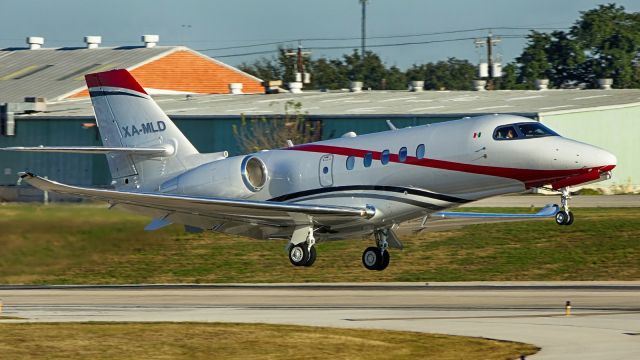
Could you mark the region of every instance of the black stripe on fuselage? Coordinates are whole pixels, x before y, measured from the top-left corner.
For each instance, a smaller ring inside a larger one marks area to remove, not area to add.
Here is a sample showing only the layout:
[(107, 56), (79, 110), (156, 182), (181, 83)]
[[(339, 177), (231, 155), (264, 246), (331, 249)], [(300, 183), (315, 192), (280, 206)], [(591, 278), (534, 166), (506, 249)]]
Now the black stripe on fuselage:
[(472, 201), (464, 199), (446, 195), (434, 193), (423, 190), (412, 188), (407, 188), (394, 186), (372, 185), (348, 185), (346, 186), (342, 186), (319, 188), (302, 191), (283, 195), (270, 199), (270, 201), (282, 202), (313, 195), (344, 191), (350, 191), (369, 190), (391, 192), (415, 195), (443, 201), (462, 204)]
[(114, 95), (116, 96), (121, 95), (137, 97), (145, 99), (147, 99), (143, 96), (129, 93), (121, 91), (105, 91), (93, 90), (95, 91), (90, 91), (90, 96), (94, 97), (101, 96), (107, 96)]
[(347, 194), (344, 193), (340, 194), (327, 194), (309, 197), (297, 201), (305, 201), (321, 199), (334, 198), (369, 198), (378, 199), (403, 203), (426, 209), (435, 211), (439, 211), (448, 208), (446, 207), (433, 204), (426, 202), (411, 199), (388, 195), (367, 193), (355, 193)]

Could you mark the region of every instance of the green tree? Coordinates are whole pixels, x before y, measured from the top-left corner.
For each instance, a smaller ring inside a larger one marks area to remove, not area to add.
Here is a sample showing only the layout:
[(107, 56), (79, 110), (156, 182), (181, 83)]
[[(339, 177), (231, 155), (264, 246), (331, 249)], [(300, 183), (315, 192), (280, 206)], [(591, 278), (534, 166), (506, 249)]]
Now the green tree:
[(383, 85), (383, 81), (386, 77), (387, 73), (386, 67), (378, 55), (370, 51), (366, 52), (364, 58), (356, 49), (350, 54), (345, 54), (343, 57), (343, 63), (345, 67), (347, 77), (351, 81), (362, 81), (365, 88), (370, 88), (376, 90), (382, 89)]
[(517, 71), (518, 73), (518, 67), (516, 63), (509, 63), (502, 68), (502, 77), (497, 79), (495, 84), (497, 90), (519, 90), (526, 89), (527, 85), (518, 82)]
[(527, 36), (528, 42), (522, 53), (516, 60), (518, 67), (518, 74), (517, 79), (519, 83), (524, 83), (529, 88), (534, 88), (534, 83), (536, 79), (549, 78), (551, 73), (551, 68), (547, 56), (547, 50), (550, 45), (552, 40), (550, 35), (532, 30), (531, 33)]
[(386, 72), (383, 89), (394, 90), (400, 90), (407, 89), (407, 78), (405, 73), (396, 66), (391, 66)]
[(334, 89), (347, 88), (349, 85), (349, 81), (345, 72), (346, 70), (340, 60), (336, 59), (329, 60), (325, 58), (321, 58), (311, 62), (309, 68), (312, 75), (312, 87), (318, 89)]
[(546, 48), (547, 60), (549, 62), (550, 68), (547, 73), (549, 77), (552, 86), (557, 87), (561, 87), (569, 85), (575, 85), (583, 78), (582, 71), (582, 67), (586, 60), (586, 57), (582, 48), (578, 42), (571, 38), (570, 34), (562, 31), (555, 31), (551, 33), (551, 41)]
[(317, 141), (321, 140), (322, 132), (321, 121), (313, 121), (306, 119), (306, 114), (302, 112), (302, 105), (300, 102), (288, 101), (285, 105), (285, 113), (283, 117), (259, 118), (253, 118), (248, 120), (243, 116), (240, 126), (233, 125), (233, 133), (243, 152), (248, 153), (287, 146), (287, 140), (291, 140), (295, 144), (299, 144)]
[(640, 60), (640, 13), (626, 13), (624, 7), (613, 4), (608, 4), (582, 13), (580, 18), (571, 29), (570, 33), (586, 52), (587, 59), (584, 63), (582, 80), (593, 86), (598, 78), (613, 78), (615, 88), (640, 87), (640, 79), (638, 67)]
[(425, 81), (425, 88), (433, 90), (471, 90), (473, 81), (476, 75), (476, 67), (468, 61), (457, 59), (452, 57), (444, 61), (440, 61), (436, 63), (429, 63), (419, 65), (415, 64), (406, 71), (406, 76), (409, 81), (418, 80)]

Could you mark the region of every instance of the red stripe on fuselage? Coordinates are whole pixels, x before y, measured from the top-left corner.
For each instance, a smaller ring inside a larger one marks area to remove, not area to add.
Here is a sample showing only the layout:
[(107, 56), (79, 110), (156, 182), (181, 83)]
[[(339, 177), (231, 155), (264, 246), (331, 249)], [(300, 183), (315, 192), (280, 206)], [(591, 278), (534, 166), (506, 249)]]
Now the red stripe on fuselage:
[(85, 75), (85, 77), (88, 88), (104, 86), (105, 87), (112, 87), (128, 89), (142, 93), (147, 94), (144, 89), (126, 69), (117, 69), (109, 71)]
[[(461, 172), (493, 176), (517, 180), (522, 182), (528, 187), (533, 187), (542, 186), (565, 178), (588, 173), (592, 171), (598, 171), (598, 173), (612, 170), (616, 165), (611, 165), (602, 167), (561, 170), (544, 170), (512, 168), (478, 165), (469, 164), (425, 158), (421, 159), (411, 156), (407, 156), (406, 162), (400, 162), (397, 154), (390, 154), (390, 162)], [(366, 150), (315, 144), (306, 144), (285, 149), (310, 152), (324, 153), (347, 156), (364, 157), (367, 153), (371, 152), (374, 160), (380, 160), (382, 152)]]

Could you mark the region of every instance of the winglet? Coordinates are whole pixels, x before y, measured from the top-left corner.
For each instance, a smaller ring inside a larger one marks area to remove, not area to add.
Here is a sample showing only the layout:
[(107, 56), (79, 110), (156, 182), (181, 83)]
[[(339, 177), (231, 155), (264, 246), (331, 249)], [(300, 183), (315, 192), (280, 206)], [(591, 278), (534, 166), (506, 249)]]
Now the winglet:
[(20, 179), (31, 178), (35, 177), (36, 176), (32, 173), (28, 172), (19, 172), (18, 174), (20, 178)]

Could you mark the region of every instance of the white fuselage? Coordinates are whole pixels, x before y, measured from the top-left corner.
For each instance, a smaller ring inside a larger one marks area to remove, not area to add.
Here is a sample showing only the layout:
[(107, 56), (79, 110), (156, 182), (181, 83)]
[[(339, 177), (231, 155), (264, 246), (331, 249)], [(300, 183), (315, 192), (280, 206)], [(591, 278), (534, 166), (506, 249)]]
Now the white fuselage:
[[(349, 235), (371, 233), (374, 229), (393, 225), (437, 211), (491, 196), (519, 192), (592, 171), (605, 172), (615, 166), (615, 157), (602, 149), (558, 136), (502, 140), (494, 138), (496, 128), (505, 124), (538, 123), (530, 119), (508, 115), (489, 115), (359, 136), (341, 138), (251, 154), (263, 161), (268, 173), (266, 183), (257, 191), (240, 191), (237, 195), (249, 200), (266, 200), (297, 203), (362, 207), (373, 206), (377, 213), (371, 219), (332, 224), (331, 228), (318, 233), (318, 237), (339, 238)], [(233, 189), (243, 185), (228, 182), (228, 172), (216, 170), (224, 162), (239, 162), (240, 157), (233, 157), (192, 170), (194, 177), (188, 172), (182, 175), (180, 193), (197, 196), (233, 196)], [(198, 186), (188, 186), (196, 177)], [(423, 146), (425, 150), (422, 159), (419, 148)], [(386, 153), (388, 149), (388, 162), (383, 163)], [(406, 157), (399, 155), (406, 147)], [(209, 180), (202, 182), (203, 175)], [(234, 233), (243, 233), (237, 228)]]

